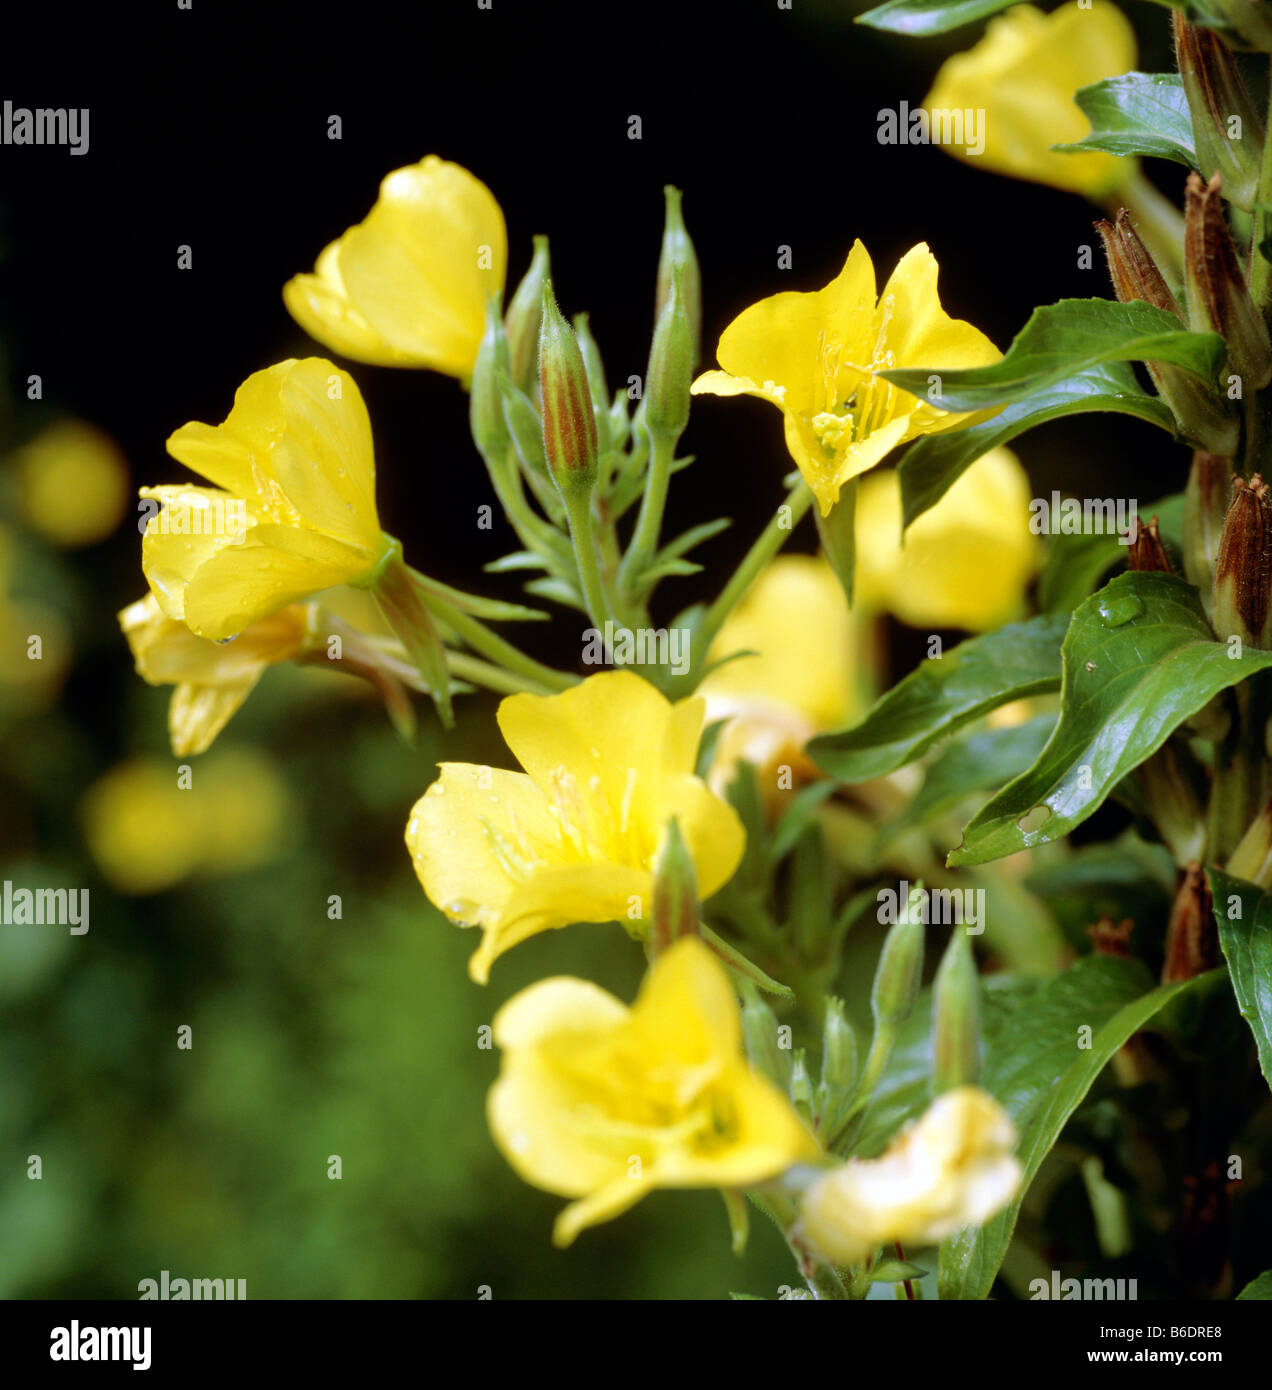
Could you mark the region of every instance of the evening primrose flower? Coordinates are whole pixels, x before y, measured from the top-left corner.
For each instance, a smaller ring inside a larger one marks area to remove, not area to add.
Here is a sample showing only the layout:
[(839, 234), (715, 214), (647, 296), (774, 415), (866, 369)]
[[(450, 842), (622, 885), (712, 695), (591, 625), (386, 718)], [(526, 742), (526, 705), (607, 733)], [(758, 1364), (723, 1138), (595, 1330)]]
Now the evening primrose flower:
[(940, 306), (937, 290), (938, 265), (925, 243), (912, 248), (896, 266), (880, 298), (871, 257), (858, 239), (837, 279), (819, 292), (783, 292), (750, 306), (723, 331), (716, 354), (722, 370), (704, 372), (692, 385), (694, 394), (753, 395), (769, 401), (783, 411), (786, 445), (826, 516), (845, 483), (876, 465), (897, 445), (923, 434), (963, 426), (999, 413), (997, 409), (971, 414), (947, 413), (891, 384), (877, 373), (904, 366), (951, 370), (992, 364), (1002, 356), (989, 339), (969, 324), (949, 318)]
[(353, 379), (324, 358), (290, 359), (250, 376), (236, 393), (233, 408), (223, 425), (186, 424), (169, 438), (167, 448), (175, 458), (217, 486), (210, 488), (177, 485), (143, 489), (141, 496), (157, 500), (163, 509), (148, 522), (142, 546), (142, 568), (161, 611), (203, 637), (217, 642), (236, 636), (251, 624), (311, 594), (341, 584), (371, 582), (389, 557), (393, 544), (380, 530), (374, 492), (375, 468), (371, 432), (365, 405)]
[(1073, 100), (1077, 89), (1132, 71), (1136, 62), (1136, 42), (1131, 24), (1116, 6), (1097, 0), (1088, 9), (1066, 4), (1049, 15), (1029, 4), (1018, 5), (989, 22), (982, 40), (968, 51), (951, 57), (944, 63), (924, 104), (928, 111), (983, 111), (984, 149), (973, 154), (965, 144), (943, 144), (955, 157), (995, 172), (1038, 182), (1099, 201), (1137, 173), (1137, 161), (1098, 152), (1071, 154), (1051, 150), (1051, 145), (1081, 141), (1091, 132), (1088, 120)]
[(647, 682), (626, 670), (596, 674), (562, 693), (546, 697), (518, 694), (501, 701), (497, 718), (506, 741), (526, 771), (519, 773), (459, 763), (441, 763), (441, 775), (412, 810), (405, 838), (426, 895), (456, 924), (481, 926), (484, 940), (468, 966), (472, 979), (485, 984), (491, 963), (508, 948), (539, 932), (580, 922), (641, 921), (652, 909), (654, 861), (668, 822), (674, 817), (695, 866), (701, 897), (706, 898), (729, 880), (741, 857), (745, 836), (737, 814), (693, 774), (705, 703), (696, 697), (673, 704)]
[(970, 466), (934, 507), (920, 516), (903, 534), (899, 479), (894, 471), (882, 472), (863, 480), (857, 501), (857, 596), (863, 608), (887, 609), (911, 626), (960, 628), (975, 632), (990, 630), (1021, 615), (1025, 589), (1037, 566), (1040, 542), (1030, 529), (1031, 484), (1013, 452), (1000, 446)]
[(819, 1177), (803, 1196), (801, 1215), (802, 1232), (822, 1255), (840, 1265), (862, 1264), (882, 1245), (898, 1242), (919, 1246), (934, 1244), (966, 1226), (981, 1224), (1011, 1201), (1020, 1186), (1023, 1171), (1013, 1152), (1017, 1135), (1010, 1117), (994, 1099), (974, 1086), (961, 1086), (945, 1093), (876, 1160), (852, 1159)]
[(183, 756), (204, 753), (246, 699), (267, 667), (294, 659), (304, 647), (309, 627), (305, 608), (295, 604), (250, 625), (231, 644), (211, 642), (192, 633), (183, 623), (166, 617), (151, 594), (120, 611), (118, 620), (134, 657), (137, 673), (151, 685), (175, 685), (169, 708), (169, 732), (173, 754)]
[(709, 673), (697, 692), (707, 700), (707, 723), (726, 718), (731, 721), (720, 734), (708, 780), (712, 788), (723, 794), (740, 759), (755, 765), (763, 788), (776, 786), (776, 772), (783, 764), (805, 776), (816, 772), (803, 753), (804, 744), (817, 733), (855, 723), (867, 706), (862, 688), (863, 638), (860, 622), (849, 609), (843, 590), (830, 565), (819, 556), (780, 556), (768, 564), (722, 626), (709, 652), (709, 662), (741, 653)]
[(283, 288), (284, 302), (295, 320), (319, 342), (348, 358), (378, 365), (430, 368), (467, 381), (471, 376), (485, 326), (487, 300), (503, 296), (508, 242), (502, 210), (487, 187), (463, 167), (430, 154), (417, 164), (393, 171), (381, 183), (379, 198), (366, 218), (324, 249), (312, 274), (297, 275)]
[(128, 503), (129, 489), (128, 465), (111, 437), (90, 424), (69, 418), (54, 422), (14, 456), (22, 515), (29, 528), (57, 546), (72, 548), (92, 544), (110, 534), (120, 523)]
[(821, 1150), (784, 1095), (770, 1081), (751, 1070), (744, 1057), (739, 1007), (724, 969), (700, 939), (685, 936), (656, 958), (631, 1008), (590, 982), (564, 976), (541, 981), (516, 995), (494, 1016), (492, 1037), (504, 1054), (501, 1073), (488, 1098), (488, 1120), (497, 1145), (520, 1176), (536, 1187), (575, 1199), (554, 1223), (554, 1243), (565, 1247), (585, 1228), (617, 1216), (655, 1188), (744, 1187), (774, 1178), (794, 1164), (817, 1159)]

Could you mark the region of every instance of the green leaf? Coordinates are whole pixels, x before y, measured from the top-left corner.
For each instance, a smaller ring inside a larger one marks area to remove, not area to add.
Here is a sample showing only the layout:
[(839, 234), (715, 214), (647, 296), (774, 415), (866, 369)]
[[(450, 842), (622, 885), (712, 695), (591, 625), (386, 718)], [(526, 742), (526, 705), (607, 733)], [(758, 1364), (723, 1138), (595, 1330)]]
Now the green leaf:
[(1176, 73), (1151, 74), (1132, 72), (1078, 89), (1074, 99), (1091, 122), (1092, 132), (1079, 142), (1054, 144), (1052, 150), (1079, 153), (1099, 151), (1119, 156), (1159, 156), (1193, 169), (1199, 167), (1193, 145), (1192, 121), (1180, 74)]
[(942, 431), (922, 437), (909, 448), (898, 465), (905, 526), (936, 504), (964, 471), (985, 453), (1048, 421), (1084, 413), (1111, 412), (1131, 415), (1174, 433), (1174, 418), (1165, 403), (1142, 390), (1130, 365), (1121, 362), (1094, 364), (1020, 402), (1013, 403), (991, 419), (961, 429)]
[(856, 782), (886, 774), (920, 756), (941, 737), (1011, 700), (1056, 689), (1060, 679), (1060, 648), (1068, 621), (1066, 615), (1048, 615), (970, 639), (939, 658), (929, 659), (882, 697), (862, 722), (845, 731), (817, 737), (809, 743), (807, 752), (824, 771), (844, 782)]
[[(1154, 989), (1142, 963), (1095, 955), (1082, 958), (1071, 969), (1028, 992), (986, 997), (989, 1005), (1000, 1004), (992, 1020), (986, 1016), (987, 1055), (982, 1084), (1009, 1112), (1021, 1135), (1016, 1154), (1024, 1172), (1016, 1200), (981, 1227), (969, 1227), (941, 1243), (939, 1285), (941, 1299), (982, 1299), (988, 1295), (1009, 1243), (1025, 1193), (1064, 1127), (1112, 1056), (1164, 1006), (1183, 992), (1213, 982), (1215, 972)], [(1090, 1047), (1081, 1047), (1079, 1028), (1090, 1028)]]
[(880, 30), (916, 36), (936, 34), (957, 28), (1005, 9), (1017, 0), (891, 0), (856, 17), (856, 22)]
[(1055, 733), (1032, 768), (1008, 784), (967, 824), (961, 845), (947, 858), (949, 866), (978, 864), (1057, 839), (1093, 814), (1121, 779), (1158, 750), (1171, 734), (1222, 690), (1272, 665), (1272, 652), (1246, 649), (1239, 658), (1231, 658), (1227, 644), (1215, 640), (1194, 588), (1174, 575), (1126, 572), (1076, 609), (1064, 642), (1061, 714)]
[(1005, 728), (979, 731), (943, 750), (927, 770), (922, 786), (902, 813), (886, 828), (889, 836), (921, 824), (949, 810), (970, 794), (999, 787), (1031, 766), (1045, 745), (1055, 725), (1055, 715), (1042, 715), (1024, 723)]
[[(1239, 1008), (1254, 1034), (1260, 1065), (1266, 1080), (1272, 1087), (1272, 894), (1211, 868), (1208, 873), (1221, 947), (1228, 966)], [(1240, 901), (1240, 916), (1229, 917), (1229, 902), (1234, 897)]]
[(920, 1279), (929, 1271), (908, 1261), (895, 1259), (885, 1259), (871, 1269), (868, 1280), (873, 1283), (892, 1283)]
[(1176, 366), (1195, 374), (1207, 385), (1214, 385), (1227, 356), (1223, 339), (1215, 333), (1195, 333), (1182, 328), (1175, 315), (1138, 300), (1126, 303), (1102, 299), (1069, 299), (1036, 309), (1003, 358), (989, 366), (943, 371), (940, 365), (884, 371), (881, 375), (912, 394), (951, 412), (975, 411), (1019, 401), (1067, 381), (1090, 366), (1111, 362), (1148, 361)]
[(1261, 1274), (1243, 1288), (1241, 1292), (1236, 1296), (1237, 1301), (1248, 1300), (1267, 1300), (1272, 1299), (1272, 1269)]

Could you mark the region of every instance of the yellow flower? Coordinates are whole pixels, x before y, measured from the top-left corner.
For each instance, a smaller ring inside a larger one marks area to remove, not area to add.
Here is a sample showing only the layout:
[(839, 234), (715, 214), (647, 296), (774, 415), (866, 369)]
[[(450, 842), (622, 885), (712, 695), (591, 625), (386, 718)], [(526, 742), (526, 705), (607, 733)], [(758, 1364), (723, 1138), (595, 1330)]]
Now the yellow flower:
[(16, 454), (15, 460), (23, 518), (30, 528), (56, 545), (70, 548), (91, 544), (110, 534), (120, 522), (127, 506), (129, 491), (128, 465), (110, 436), (92, 426), (66, 418), (50, 426)]
[(487, 300), (491, 294), (502, 296), (506, 270), (506, 232), (502, 210), (486, 186), (462, 167), (431, 154), (415, 165), (393, 171), (382, 181), (379, 198), (368, 216), (321, 252), (313, 274), (298, 274), (283, 289), (285, 304), (298, 323), (317, 340), (344, 356), (372, 364), (430, 368), (468, 381), (485, 328)]
[(724, 969), (697, 938), (682, 938), (654, 960), (635, 1004), (630, 1008), (591, 982), (560, 976), (532, 985), (509, 1001), (493, 1019), (493, 1037), (504, 1053), (501, 1073), (488, 1098), (488, 1121), (500, 1150), (524, 1180), (545, 1190), (576, 1199), (556, 1220), (554, 1242), (565, 1247), (585, 1228), (617, 1216), (655, 1188), (744, 1187), (776, 1177), (791, 1165), (819, 1157), (819, 1147), (776, 1086), (750, 1069), (743, 1056), (740, 1011)]
[(1068, 154), (1051, 150), (1053, 144), (1079, 142), (1090, 133), (1089, 122), (1073, 99), (1078, 89), (1135, 69), (1136, 43), (1132, 26), (1116, 6), (1098, 1), (1088, 9), (1068, 4), (1048, 15), (1031, 5), (1020, 5), (991, 20), (981, 41), (967, 52), (951, 56), (941, 68), (924, 105), (928, 111), (979, 111), (984, 138), (983, 153), (973, 154), (966, 145), (945, 145), (954, 156), (995, 172), (1042, 183), (1099, 200), (1137, 173), (1137, 161), (1101, 153)]
[(863, 481), (857, 504), (857, 595), (862, 606), (889, 610), (908, 624), (986, 631), (1020, 616), (1026, 586), (1037, 566), (1039, 543), (1029, 527), (1032, 490), (1027, 475), (1012, 452), (1000, 447), (985, 455), (965, 471), (935, 507), (923, 514), (907, 529), (902, 545), (900, 488), (896, 472), (882, 472)]
[(861, 693), (862, 627), (848, 607), (842, 587), (828, 563), (820, 557), (779, 556), (766, 567), (721, 628), (708, 657), (713, 662), (744, 650), (754, 654), (734, 658), (710, 673), (697, 692), (706, 699), (708, 723), (727, 717), (731, 723), (720, 733), (708, 781), (722, 794), (739, 759), (752, 763), (760, 772), (762, 788), (776, 787), (779, 767), (787, 765), (804, 776), (816, 771), (803, 755), (804, 744), (817, 733), (851, 724), (866, 710)]
[(210, 642), (192, 633), (185, 624), (166, 617), (151, 594), (121, 610), (117, 618), (134, 656), (137, 673), (151, 685), (175, 685), (169, 708), (169, 731), (173, 754), (180, 756), (204, 753), (246, 699), (268, 666), (290, 660), (301, 651), (307, 634), (307, 618), (303, 606), (292, 605), (249, 626), (231, 644)]
[(484, 937), (468, 968), (473, 979), (484, 984), (492, 962), (508, 948), (539, 932), (580, 922), (640, 921), (652, 909), (653, 863), (668, 822), (674, 817), (695, 865), (701, 898), (709, 897), (730, 878), (742, 855), (745, 836), (735, 812), (693, 774), (705, 703), (695, 698), (672, 704), (646, 681), (628, 671), (598, 673), (561, 694), (546, 697), (518, 694), (502, 700), (497, 718), (507, 744), (527, 771), (519, 773), (459, 763), (441, 763), (441, 775), (413, 807), (405, 838), (426, 895), (455, 923), (482, 926)]
[(272, 762), (256, 752), (242, 750), (214, 755), (194, 772), (187, 788), (178, 784), (178, 769), (168, 760), (155, 757), (134, 758), (116, 765), (91, 786), (81, 804), (86, 844), (106, 879), (120, 894), (143, 895), (164, 891), (198, 872), (231, 873), (257, 867), (277, 856), (292, 812), (287, 788)]
[(149, 520), (143, 539), (142, 567), (161, 610), (202, 637), (221, 642), (287, 605), (329, 587), (368, 580), (386, 557), (391, 543), (379, 528), (374, 491), (375, 469), (370, 423), (354, 379), (324, 359), (288, 360), (254, 374), (238, 389), (230, 416), (219, 427), (191, 422), (168, 439), (169, 452), (216, 487), (170, 486), (142, 489), (143, 497), (156, 499), (163, 509)]
[(972, 325), (948, 317), (940, 306), (937, 290), (938, 267), (926, 244), (917, 245), (901, 259), (879, 298), (873, 264), (863, 244), (857, 240), (836, 280), (819, 292), (783, 292), (750, 306), (723, 331), (716, 354), (722, 370), (705, 372), (693, 385), (694, 394), (757, 395), (782, 409), (787, 447), (826, 516), (837, 500), (843, 484), (874, 466), (899, 444), (923, 434), (969, 424), (997, 413), (998, 409), (969, 415), (948, 413), (896, 387), (876, 373), (905, 366), (954, 369), (992, 364), (1002, 354)]
[(876, 1160), (851, 1159), (818, 1179), (803, 1197), (801, 1219), (804, 1234), (823, 1255), (839, 1264), (861, 1264), (880, 1246), (896, 1241), (920, 1246), (934, 1244), (966, 1226), (982, 1223), (1011, 1201), (1020, 1185), (1022, 1170), (1013, 1153), (1017, 1135), (1010, 1118), (997, 1102), (976, 1087), (964, 1086), (945, 1093)]

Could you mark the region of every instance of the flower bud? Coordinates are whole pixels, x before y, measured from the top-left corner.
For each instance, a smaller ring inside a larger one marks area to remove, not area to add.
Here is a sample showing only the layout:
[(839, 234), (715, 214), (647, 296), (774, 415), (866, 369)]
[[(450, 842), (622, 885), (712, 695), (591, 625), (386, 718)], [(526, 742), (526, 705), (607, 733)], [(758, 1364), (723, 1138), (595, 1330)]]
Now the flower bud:
[[(1239, 439), (1239, 422), (1227, 403), (1191, 373), (1171, 365), (1149, 362), (1145, 363), (1156, 387), (1174, 415), (1181, 434), (1196, 446), (1221, 454), (1232, 454)], [(1102, 221), (1094, 224), (1103, 241), (1115, 293), (1120, 302), (1142, 300), (1185, 321), (1174, 297), (1123, 208), (1112, 223)]]
[(651, 938), (653, 949), (657, 952), (665, 949), (682, 936), (696, 936), (699, 932), (699, 910), (696, 869), (674, 817), (667, 825), (655, 865)]
[(702, 308), (700, 270), (694, 247), (683, 221), (681, 191), (668, 184), (664, 189), (665, 201), (665, 223), (657, 275), (655, 324), (660, 320), (672, 292), (675, 270), (680, 269), (682, 277), (682, 291), (690, 334), (690, 371), (695, 367), (700, 357)]
[(980, 1077), (979, 979), (969, 937), (965, 931), (956, 928), (939, 966), (934, 984), (933, 1003), (934, 1092), (938, 1094), (965, 1085), (974, 1085)]
[(1227, 873), (1255, 884), (1266, 890), (1272, 887), (1272, 802), (1268, 802), (1252, 821), (1223, 867)]
[(792, 1055), (790, 1050), (779, 1047), (778, 1022), (773, 1009), (766, 1003), (752, 984), (743, 983), (744, 1004), (741, 1012), (745, 1049), (752, 1067), (773, 1081), (785, 1092), (788, 1088), (792, 1067)]
[(891, 927), (883, 945), (873, 983), (871, 998), (872, 1010), (877, 1026), (898, 1027), (909, 1017), (918, 994), (924, 954), (924, 926), (921, 920), (910, 920), (920, 915), (907, 910)]
[(1207, 837), (1205, 802), (1207, 791), (1205, 772), (1184, 742), (1171, 738), (1137, 769), (1147, 813), (1178, 865), (1204, 857)]
[(510, 302), (505, 319), (510, 355), (509, 374), (520, 390), (530, 393), (537, 389), (537, 364), (543, 308), (543, 289), (550, 279), (549, 241), (546, 236), (538, 235), (533, 238), (534, 251), (531, 263)]
[(811, 1126), (813, 1122), (814, 1090), (813, 1083), (806, 1063), (804, 1050), (801, 1049), (794, 1054), (789, 1085), (789, 1094), (794, 1107), (804, 1121)]
[(1154, 572), (1173, 573), (1172, 567), (1160, 537), (1157, 517), (1153, 516), (1147, 528), (1136, 518), (1132, 524), (1132, 538), (1128, 549), (1127, 562), (1129, 570), (1137, 572)]
[(572, 322), (583, 357), (597, 421), (599, 446), (602, 452), (611, 447), (613, 431), (610, 413), (607, 407), (610, 397), (603, 361), (599, 348), (591, 332), (589, 315), (584, 311), (573, 316)]
[(471, 434), (483, 458), (496, 467), (502, 461), (510, 441), (499, 384), (499, 376), (508, 372), (509, 349), (496, 298), (488, 300), (486, 327), (475, 361), (471, 383), (469, 409)]
[(1231, 499), (1220, 540), (1213, 591), (1213, 625), (1220, 638), (1239, 637), (1244, 644), (1259, 647), (1269, 646), (1269, 583), (1272, 564), (1272, 502), (1261, 476), (1256, 474), (1248, 481), (1234, 476)]
[(1197, 449), (1193, 456), (1185, 492), (1182, 528), (1183, 561), (1186, 578), (1198, 588), (1208, 609), (1211, 602), (1214, 570), (1231, 491), (1234, 470), (1231, 459)]
[(1176, 10), (1174, 24), (1177, 60), (1191, 116), (1198, 167), (1205, 178), (1217, 173), (1222, 176), (1225, 198), (1245, 211), (1251, 211), (1256, 197), (1264, 129), (1250, 97), (1233, 53), (1212, 29), (1193, 26)]
[(857, 1043), (856, 1032), (846, 1017), (842, 1001), (832, 997), (827, 1000), (823, 1027), (821, 1084), (829, 1096), (848, 1094), (855, 1081), (857, 1073)]
[(544, 450), (551, 473), (559, 489), (587, 493), (596, 482), (598, 461), (598, 439), (591, 394), (582, 353), (574, 333), (559, 311), (549, 282), (544, 284), (539, 353), (539, 372)]
[(1195, 862), (1187, 866), (1172, 906), (1166, 940), (1166, 955), (1162, 976), (1163, 983), (1189, 980), (1219, 964), (1221, 957), (1210, 892), (1200, 865)]
[(1094, 225), (1102, 240), (1116, 296), (1120, 302), (1142, 300), (1157, 308), (1170, 312), (1184, 322), (1184, 316), (1152, 256), (1136, 232), (1126, 208), (1116, 212), (1115, 221), (1099, 220)]
[(1213, 331), (1221, 335), (1227, 344), (1230, 365), (1242, 380), (1243, 393), (1264, 387), (1272, 377), (1272, 350), (1267, 325), (1251, 297), (1224, 214), (1220, 191), (1221, 178), (1217, 174), (1205, 185), (1197, 175), (1189, 173), (1186, 189), (1185, 272), (1191, 327), (1197, 331)]
[(683, 286), (683, 270), (678, 266), (673, 273), (670, 293), (664, 303), (654, 334), (649, 362), (645, 407), (645, 422), (651, 434), (678, 438), (688, 422), (693, 365), (693, 345)]

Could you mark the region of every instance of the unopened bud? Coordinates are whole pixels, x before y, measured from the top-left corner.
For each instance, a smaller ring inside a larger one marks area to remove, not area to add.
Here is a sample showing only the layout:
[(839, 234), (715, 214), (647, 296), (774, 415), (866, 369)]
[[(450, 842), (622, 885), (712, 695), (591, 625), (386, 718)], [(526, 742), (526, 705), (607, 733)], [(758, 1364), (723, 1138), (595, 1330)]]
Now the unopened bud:
[(856, 1080), (858, 1060), (856, 1031), (846, 1017), (842, 1001), (832, 997), (827, 1000), (823, 1029), (822, 1050), (821, 1084), (830, 1094), (847, 1093)]
[(789, 1094), (793, 1105), (804, 1121), (811, 1125), (813, 1121), (814, 1097), (814, 1086), (806, 1063), (804, 1051), (801, 1049), (794, 1054), (789, 1085)]
[(667, 825), (655, 864), (651, 941), (655, 951), (663, 950), (680, 937), (699, 934), (699, 908), (695, 865), (681, 836), (677, 821), (673, 818)]
[(969, 936), (956, 928), (939, 966), (934, 984), (933, 1003), (934, 1092), (938, 1094), (959, 1086), (975, 1084), (979, 1079), (980, 1063), (979, 981)]
[(1185, 268), (1191, 327), (1197, 331), (1213, 331), (1225, 338), (1231, 368), (1241, 377), (1243, 392), (1264, 387), (1272, 377), (1272, 352), (1267, 325), (1252, 298), (1225, 218), (1220, 192), (1221, 177), (1216, 175), (1205, 185), (1196, 174), (1189, 174), (1186, 187)]
[(752, 1067), (776, 1083), (783, 1091), (787, 1090), (791, 1074), (792, 1052), (779, 1046), (779, 1025), (774, 1011), (763, 999), (753, 985), (744, 982), (742, 987), (744, 1000), (741, 1012), (745, 1049)]
[(665, 222), (657, 275), (655, 325), (660, 320), (672, 290), (675, 270), (679, 269), (682, 276), (682, 292), (690, 333), (690, 371), (695, 367), (700, 357), (702, 308), (701, 299), (701, 275), (696, 253), (683, 220), (681, 191), (669, 185), (664, 188), (665, 202)]
[(1234, 471), (1231, 459), (1197, 449), (1193, 456), (1185, 492), (1182, 528), (1183, 561), (1186, 578), (1199, 589), (1208, 610), (1211, 602), (1214, 571), (1229, 500)]
[(1137, 517), (1132, 524), (1132, 538), (1128, 549), (1127, 564), (1129, 569), (1136, 572), (1155, 572), (1172, 573), (1173, 569), (1160, 537), (1158, 520), (1155, 515), (1146, 528)]
[(1256, 474), (1248, 481), (1236, 476), (1221, 538), (1214, 579), (1212, 620), (1216, 633), (1222, 638), (1238, 636), (1243, 644), (1259, 647), (1269, 646), (1269, 584), (1272, 567), (1272, 502), (1261, 476)]
[(471, 434), (483, 458), (493, 466), (498, 467), (506, 452), (509, 441), (509, 431), (505, 419), (498, 378), (508, 370), (509, 349), (496, 298), (492, 297), (488, 304), (485, 330), (474, 365), (470, 389), (469, 412)]
[(609, 393), (602, 356), (590, 329), (589, 315), (584, 311), (573, 316), (572, 322), (583, 357), (597, 423), (599, 445), (602, 452), (611, 446), (612, 426), (608, 407)]
[(1162, 976), (1163, 983), (1189, 980), (1219, 964), (1220, 951), (1210, 892), (1199, 864), (1192, 863), (1187, 866), (1172, 906), (1167, 932), (1166, 953)]
[[(1195, 446), (1221, 454), (1232, 454), (1239, 440), (1239, 423), (1233, 410), (1208, 385), (1183, 368), (1149, 361), (1145, 364), (1158, 391), (1172, 411), (1181, 434)], [(1115, 294), (1120, 302), (1144, 301), (1184, 321), (1182, 311), (1153, 260), (1134, 228), (1124, 208), (1112, 222), (1102, 221), (1094, 224), (1103, 241)]]
[(597, 477), (598, 439), (591, 394), (582, 353), (574, 333), (563, 317), (547, 282), (543, 290), (543, 312), (540, 336), (539, 369), (544, 451), (554, 480), (561, 491), (589, 492)]
[(889, 930), (881, 952), (872, 987), (871, 1002), (876, 1025), (898, 1027), (908, 1018), (913, 1009), (920, 985), (924, 951), (924, 926), (917, 913), (906, 910)]
[(1252, 102), (1233, 53), (1212, 29), (1193, 26), (1177, 10), (1173, 18), (1178, 66), (1191, 115), (1198, 166), (1203, 177), (1221, 174), (1226, 199), (1250, 213), (1256, 196), (1264, 132), (1262, 122)]
[(537, 390), (537, 369), (544, 287), (550, 280), (549, 239), (541, 234), (533, 238), (534, 252), (531, 263), (512, 298), (505, 319), (510, 355), (509, 375), (520, 390), (531, 393)]
[(693, 360), (692, 338), (683, 289), (683, 272), (678, 266), (673, 274), (670, 294), (665, 301), (654, 334), (649, 361), (644, 420), (652, 436), (663, 435), (675, 440), (683, 431), (689, 418)]
[(1266, 890), (1272, 887), (1272, 801), (1264, 806), (1248, 827), (1224, 866), (1227, 873), (1257, 885)]

